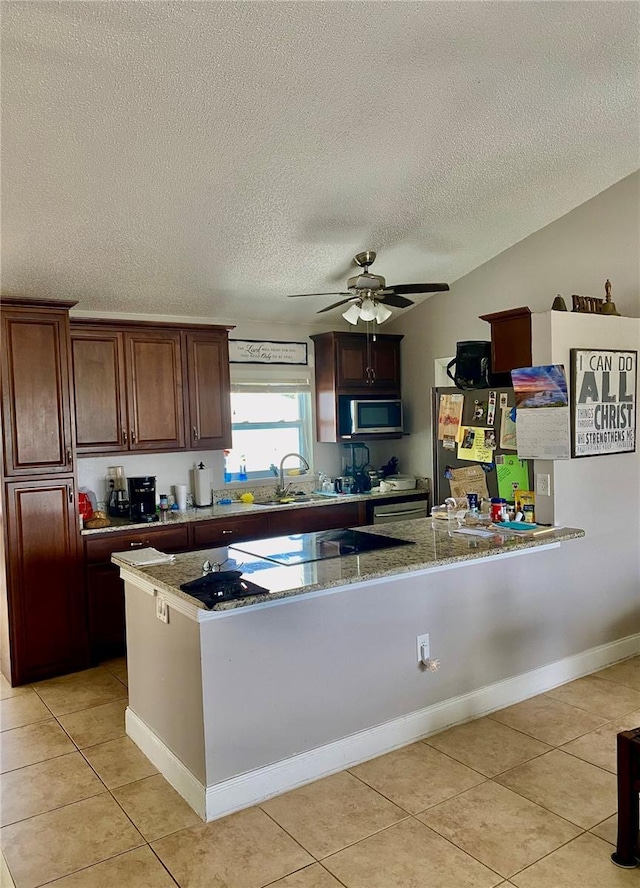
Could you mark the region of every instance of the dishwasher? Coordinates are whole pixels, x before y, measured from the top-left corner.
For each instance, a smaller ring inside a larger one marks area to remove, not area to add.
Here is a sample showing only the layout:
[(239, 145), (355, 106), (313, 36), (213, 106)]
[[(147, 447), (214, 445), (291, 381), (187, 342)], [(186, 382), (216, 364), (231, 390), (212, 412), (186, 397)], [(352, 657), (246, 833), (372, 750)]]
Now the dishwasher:
[(393, 504), (378, 504), (374, 506), (373, 513), (373, 523), (374, 525), (427, 517), (427, 499), (412, 502), (410, 501)]

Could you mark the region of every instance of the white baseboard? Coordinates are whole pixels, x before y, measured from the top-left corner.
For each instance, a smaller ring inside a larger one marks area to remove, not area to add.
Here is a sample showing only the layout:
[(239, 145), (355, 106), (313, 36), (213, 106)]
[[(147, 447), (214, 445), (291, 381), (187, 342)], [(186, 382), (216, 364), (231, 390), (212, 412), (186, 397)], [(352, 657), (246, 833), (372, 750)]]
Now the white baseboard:
[(206, 811), (205, 804), (206, 794), (205, 787), (152, 730), (128, 707), (125, 713), (125, 726), (127, 735), (131, 738), (174, 788), (196, 812), (202, 819), (206, 819)]
[(128, 734), (172, 785), (204, 820), (211, 821), (421, 739), (447, 728), (516, 703), (640, 653), (640, 633), (589, 650), (528, 672), (444, 701), (273, 764), (257, 769), (205, 788), (153, 732), (128, 708), (126, 716), (126, 729)]

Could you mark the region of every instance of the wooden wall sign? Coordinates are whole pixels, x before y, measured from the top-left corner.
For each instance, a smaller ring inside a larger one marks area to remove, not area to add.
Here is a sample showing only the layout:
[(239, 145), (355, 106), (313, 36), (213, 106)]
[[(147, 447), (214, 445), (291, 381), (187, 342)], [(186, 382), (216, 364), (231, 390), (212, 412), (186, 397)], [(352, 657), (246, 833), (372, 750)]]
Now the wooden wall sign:
[(307, 344), (303, 342), (265, 341), (249, 340), (229, 340), (229, 359), (231, 363), (269, 364), (276, 365), (291, 364), (304, 365), (308, 364)]

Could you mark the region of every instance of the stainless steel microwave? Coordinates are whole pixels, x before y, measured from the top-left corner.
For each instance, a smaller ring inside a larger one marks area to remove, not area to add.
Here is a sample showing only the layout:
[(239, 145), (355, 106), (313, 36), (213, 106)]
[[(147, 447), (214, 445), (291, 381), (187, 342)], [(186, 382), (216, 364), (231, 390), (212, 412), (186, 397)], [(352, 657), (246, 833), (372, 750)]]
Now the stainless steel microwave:
[(369, 399), (367, 400), (350, 400), (349, 405), (350, 428), (347, 433), (352, 435), (359, 434), (370, 434), (401, 433), (403, 429), (403, 414), (402, 403), (400, 399), (387, 400), (377, 400)]

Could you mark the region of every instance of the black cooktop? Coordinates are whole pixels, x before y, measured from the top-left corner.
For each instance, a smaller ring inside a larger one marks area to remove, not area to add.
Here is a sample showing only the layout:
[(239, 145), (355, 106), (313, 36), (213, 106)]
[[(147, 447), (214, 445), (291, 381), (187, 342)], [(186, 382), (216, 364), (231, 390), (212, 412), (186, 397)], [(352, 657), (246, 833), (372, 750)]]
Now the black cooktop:
[(368, 533), (363, 531), (342, 529), (286, 536), (235, 544), (234, 549), (283, 565), (291, 565), (369, 552), (394, 547), (414, 544), (413, 542), (397, 538)]

